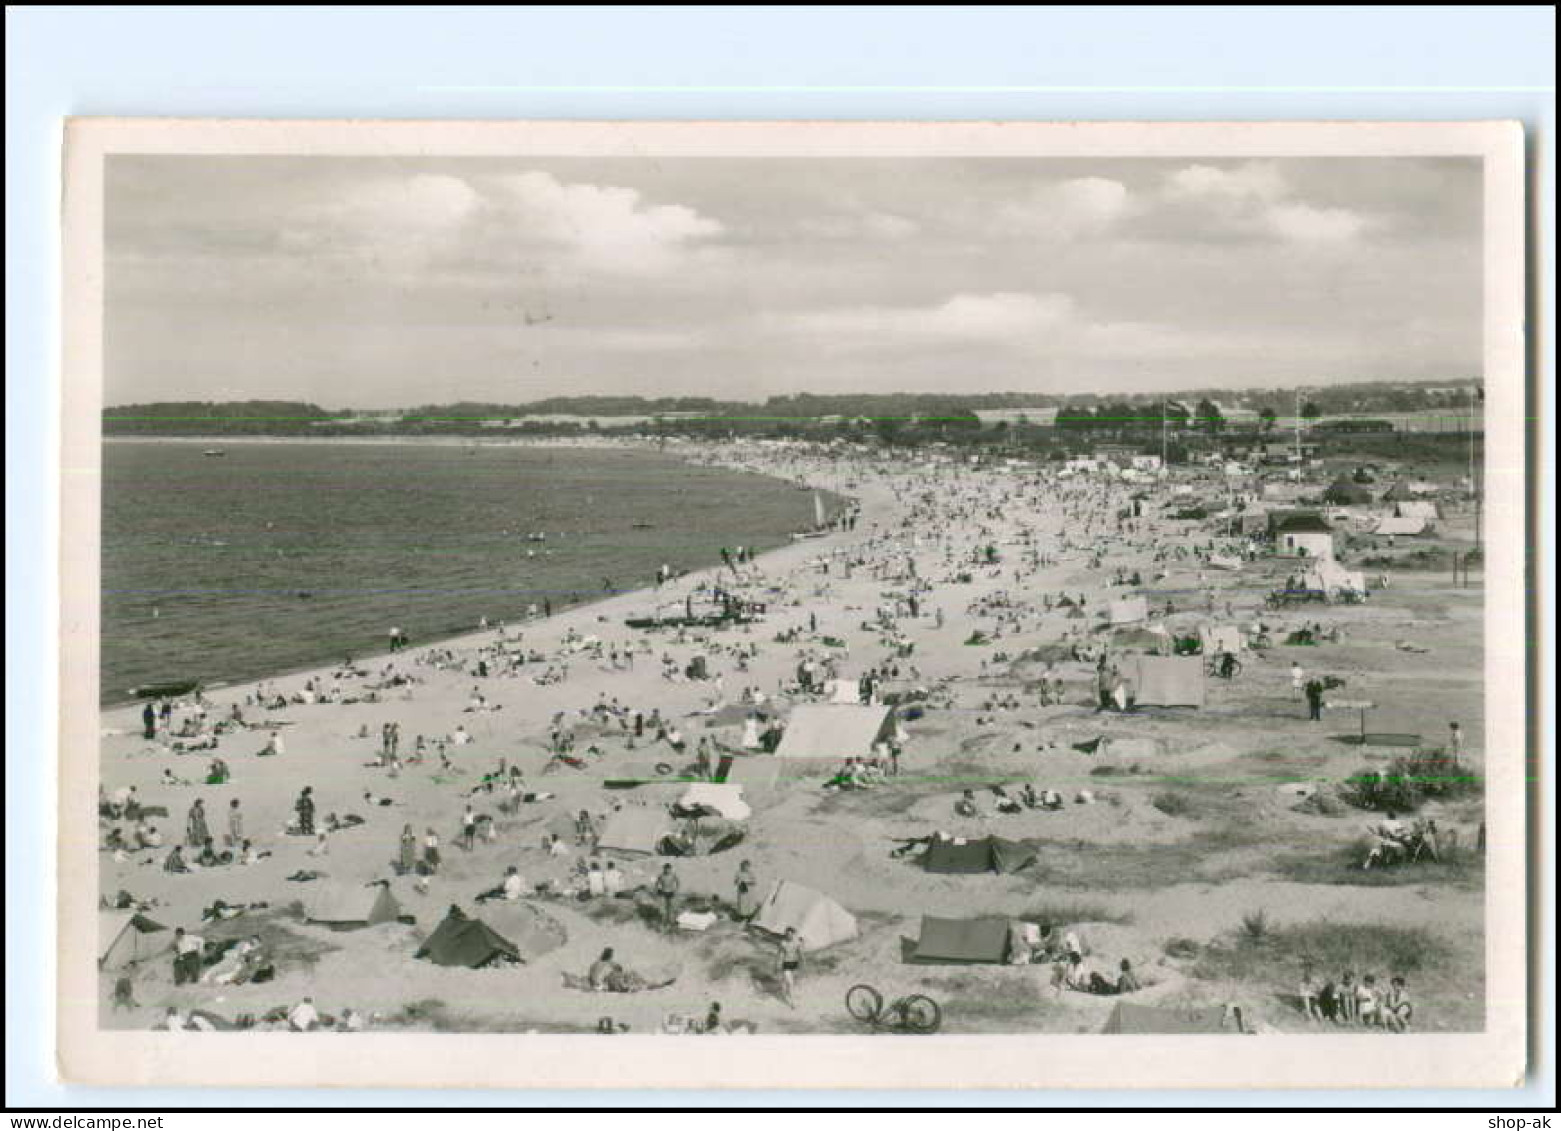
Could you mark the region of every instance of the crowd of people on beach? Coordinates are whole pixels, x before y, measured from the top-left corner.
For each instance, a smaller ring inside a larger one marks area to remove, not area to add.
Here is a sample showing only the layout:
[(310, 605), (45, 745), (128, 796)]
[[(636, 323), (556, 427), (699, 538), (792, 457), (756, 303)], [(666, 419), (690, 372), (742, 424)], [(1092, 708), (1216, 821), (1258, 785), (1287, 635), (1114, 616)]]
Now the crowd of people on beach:
[[(951, 466), (929, 482), (891, 454), (794, 453), (765, 457), (737, 448), (714, 458), (801, 480), (821, 472), (887, 493), (895, 503), (867, 514), (848, 506), (826, 525), (840, 536), (802, 544), (807, 552), (780, 569), (748, 546), (720, 547), (714, 579), (666, 563), (654, 572), (653, 592), (718, 609), (741, 601), (773, 611), (759, 626), (682, 623), (636, 631), (604, 616), (555, 623), (550, 600), (483, 621), (474, 637), (415, 646), (397, 626), (384, 656), (344, 659), (325, 671), (218, 693), (201, 689), (144, 703), (136, 756), (161, 761), (156, 805), (108, 765), (98, 801), (103, 847), (116, 866), (153, 865), (203, 890), (227, 869), (260, 870), (301, 887), (329, 877), (359, 883), (406, 881), (419, 896), (494, 908), (554, 900), (584, 909), (643, 899), (661, 932), (676, 938), (682, 916), (716, 907), (737, 924), (752, 921), (763, 894), (750, 859), (738, 866), (729, 893), (691, 892), (674, 861), (626, 862), (600, 841), (634, 791), (598, 794), (583, 808), (581, 783), (624, 773), (627, 786), (660, 778), (701, 785), (776, 751), (799, 704), (885, 708), (893, 725), (868, 746), (811, 770), (805, 787), (836, 795), (912, 786), (903, 764), (925, 758), (915, 731), (925, 712), (967, 711), (974, 728), (1014, 733), (1040, 757), (1062, 748), (1054, 736), (1016, 731), (1038, 710), (1077, 719), (1137, 715), (1136, 658), (1202, 648), (1199, 626), (1228, 628), (1249, 649), (1299, 633), (1307, 646), (1339, 641), (1336, 619), (1297, 620), (1268, 609), (1213, 562), (1254, 563), (1260, 547), (1248, 536), (1189, 531), (1172, 541), (1151, 512), (1148, 488), (1045, 471), (1000, 477)], [(239, 933), (249, 905), (235, 904), (234, 933), (219, 952), (184, 926), (175, 932), (172, 986), (263, 984), (288, 968), (260, 932)], [(1045, 927), (1037, 940), (1016, 940), (1009, 953), (1052, 970), (1049, 987), (1103, 996), (1141, 993), (1144, 983), (1129, 956), (1101, 970), (1074, 930)], [(950, 791), (948, 815), (977, 824), (1097, 804), (1097, 790), (1048, 782), (1042, 763), (1031, 778)], [(1297, 725), (1320, 721), (1339, 680), (1321, 659), (1246, 675), (1233, 644), (1200, 656), (1229, 685), (1264, 678)], [(1345, 977), (1302, 997), (1306, 1016), (1403, 1030), (1413, 1016), (1402, 976), (1378, 990), (1375, 976)], [(1388, 812), (1364, 868), (1439, 854), (1435, 819), (1404, 823)], [(668, 816), (658, 852), (693, 858), (709, 849), (708, 815)], [(805, 952), (794, 932), (773, 937), (775, 994), (793, 1007)], [(348, 1009), (326, 1021), (307, 997), (268, 1022), (295, 1029), (364, 1027), (365, 1013)], [(276, 774), (288, 774), (290, 809), (255, 823), (245, 789)], [(584, 977), (594, 991), (639, 992), (634, 978), (606, 947)], [(353, 719), (345, 749), (320, 750), (321, 727), (289, 729), (325, 716)], [(201, 1019), (176, 1002), (160, 1023), (170, 1028), (202, 1028)], [(369, 874), (344, 844), (382, 844)], [(1119, 625), (1110, 611), (1118, 600), (1142, 598), (1142, 611)], [(877, 599), (848, 604), (838, 594), (866, 579)], [(959, 629), (930, 657), (923, 641), (953, 621)], [(1157, 633), (1164, 643), (1120, 640), (1128, 629)], [(116, 1009), (135, 999), (129, 980), (114, 990)], [(1046, 510), (1061, 516), (1056, 531), (1028, 518)], [(946, 674), (967, 648), (969, 679)], [(928, 838), (902, 838), (899, 857)], [(1063, 564), (1086, 571), (1060, 584)], [(204, 770), (176, 772), (191, 757)]]

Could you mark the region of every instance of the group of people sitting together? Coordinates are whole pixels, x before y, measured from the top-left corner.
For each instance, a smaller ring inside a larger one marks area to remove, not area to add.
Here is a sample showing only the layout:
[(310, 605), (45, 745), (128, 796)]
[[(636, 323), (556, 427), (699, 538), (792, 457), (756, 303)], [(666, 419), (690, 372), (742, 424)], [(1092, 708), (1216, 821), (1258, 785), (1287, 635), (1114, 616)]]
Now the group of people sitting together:
[(1370, 844), (1361, 867), (1365, 871), (1375, 866), (1414, 862), (1426, 857), (1434, 861), (1440, 860), (1437, 821), (1433, 818), (1417, 818), (1407, 823), (1390, 810), (1381, 821), (1369, 826)]
[(1392, 976), (1386, 988), (1381, 987), (1375, 974), (1365, 974), (1357, 981), (1353, 971), (1346, 971), (1336, 980), (1319, 981), (1313, 967), (1308, 964), (1303, 966), (1298, 998), (1301, 1010), (1310, 1019), (1340, 1025), (1383, 1028), (1397, 1032), (1408, 1032), (1414, 1017), (1414, 1005), (1409, 995), (1406, 980), (1401, 976)]
[[(1037, 789), (1032, 783), (1025, 783), (1012, 795), (1001, 785), (993, 785), (988, 788), (993, 797), (993, 809), (996, 813), (1010, 815), (1029, 810), (1058, 810), (1064, 807), (1064, 799), (1058, 791), (1049, 788)], [(966, 818), (977, 818), (984, 815), (974, 790), (966, 789), (954, 804), (954, 815)]]

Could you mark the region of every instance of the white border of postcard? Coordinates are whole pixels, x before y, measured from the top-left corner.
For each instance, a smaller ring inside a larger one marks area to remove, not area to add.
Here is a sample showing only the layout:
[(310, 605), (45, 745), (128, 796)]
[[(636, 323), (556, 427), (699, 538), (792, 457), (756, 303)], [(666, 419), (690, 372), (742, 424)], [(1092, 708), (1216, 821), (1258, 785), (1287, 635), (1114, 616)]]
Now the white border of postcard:
[[(1326, 1088), (1518, 1086), (1523, 1082), (1527, 1050), (1527, 749), (1526, 498), (1525, 211), (1523, 130), (1512, 122), (1320, 123), (423, 122), (74, 119), (66, 127), (64, 215), (59, 913), (59, 1067), (67, 1082), (128, 1085), (589, 1088)], [(595, 1035), (180, 1033), (100, 1030), (95, 962), (97, 853), (91, 837), (77, 836), (98, 780), (99, 447), (102, 398), (103, 158), (119, 153), (299, 155), (1154, 157), (1473, 156), (1484, 158), (1486, 455), (1486, 729), (1488, 822), (1486, 1030), (1481, 1034), (1201, 1036), (982, 1035), (893, 1038), (759, 1035), (712, 1042), (621, 1034), (605, 1045)]]

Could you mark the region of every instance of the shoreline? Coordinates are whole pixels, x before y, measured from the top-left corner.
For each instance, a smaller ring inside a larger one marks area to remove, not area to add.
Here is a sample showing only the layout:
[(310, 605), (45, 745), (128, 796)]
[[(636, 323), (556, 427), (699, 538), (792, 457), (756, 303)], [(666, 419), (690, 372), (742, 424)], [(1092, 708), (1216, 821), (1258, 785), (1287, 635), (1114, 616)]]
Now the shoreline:
[[(656, 590), (652, 585), (616, 590), (606, 596), (597, 594), (584, 601), (556, 610), (550, 618), (504, 620), (502, 627), (491, 624), (419, 641), (402, 650), (408, 654), (432, 647), (453, 647), (473, 643), (494, 632), (516, 630), (523, 632), (557, 624), (564, 630), (599, 623), (603, 610), (617, 602), (631, 604)], [(202, 692), (244, 693), (264, 683), (293, 678), (324, 678), (349, 654), (355, 663), (377, 662), (400, 654), (382, 647), (369, 650), (345, 650), (335, 661), (313, 661), (257, 676), (209, 682), (201, 681)], [(694, 451), (662, 452), (686, 465), (710, 467), (757, 476), (822, 494), (830, 519), (854, 505), (865, 517), (869, 514), (862, 500), (829, 487), (733, 464), (700, 462), (696, 457), (710, 454), (707, 446)], [(790, 539), (756, 553), (750, 565), (764, 567), (775, 555), (801, 547), (833, 546), (841, 531), (833, 531), (823, 538), (801, 541)], [(720, 563), (693, 569), (671, 581), (672, 585), (696, 585), (717, 578), (726, 567)], [(100, 719), (105, 721), (110, 712), (137, 710), (149, 699), (128, 696), (98, 702)], [(391, 438), (434, 441), (434, 447), (448, 443), (443, 437)], [(303, 443), (334, 442), (336, 438), (298, 438)], [(609, 442), (577, 446), (604, 447), (621, 445)], [(347, 442), (362, 443), (362, 439), (351, 439)], [(145, 440), (165, 441), (160, 437)], [(272, 442), (269, 437), (258, 442)]]

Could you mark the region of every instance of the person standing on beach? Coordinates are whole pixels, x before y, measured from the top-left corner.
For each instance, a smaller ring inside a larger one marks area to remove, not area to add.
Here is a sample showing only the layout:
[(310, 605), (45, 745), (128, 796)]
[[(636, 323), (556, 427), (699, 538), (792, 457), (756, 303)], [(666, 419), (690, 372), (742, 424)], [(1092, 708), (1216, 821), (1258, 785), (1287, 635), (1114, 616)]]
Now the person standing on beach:
[(438, 835), (433, 828), (428, 828), (425, 833), (423, 866), (425, 874), (430, 875), (437, 874), (441, 863)]
[(778, 945), (778, 974), (782, 998), (790, 1008), (796, 1008), (794, 999), (796, 984), (796, 979), (802, 961), (803, 947), (795, 927), (788, 927)]
[(1290, 670), (1292, 697), (1292, 701), (1299, 701), (1302, 696), (1304, 684), (1304, 670), (1298, 662), (1293, 661)]
[(1321, 712), (1323, 704), (1324, 685), (1320, 680), (1314, 679), (1307, 682), (1304, 689), (1307, 701), (1310, 721), (1321, 721)]
[(758, 882), (750, 861), (744, 860), (740, 864), (734, 879), (735, 893), (735, 914), (738, 921), (748, 921), (758, 910), (758, 901), (756, 891)]
[(315, 804), (312, 794), (312, 786), (305, 786), (295, 803), (295, 809), (298, 819), (298, 830), (301, 835), (314, 835), (314, 826)]
[(401, 875), (409, 874), (416, 869), (417, 839), (411, 824), (407, 823), (404, 827), (399, 839), (399, 852), (397, 862), (397, 870)]
[(209, 838), (209, 833), (202, 799), (197, 798), (190, 808), (187, 818), (187, 842), (191, 848), (201, 848)]
[(675, 928), (675, 905), (680, 883), (670, 863), (665, 863), (653, 886), (656, 894), (663, 904), (663, 929), (670, 932)]
[(228, 832), (226, 838), (226, 846), (236, 849), (244, 843), (243, 831), (245, 827), (239, 799), (235, 798), (230, 801), (228, 816)]
[(156, 711), (149, 700), (144, 706), (142, 711), (143, 737), (149, 740), (156, 738)]
[(464, 812), (462, 822), (462, 841), (464, 849), (469, 852), (474, 850), (476, 839), (477, 816), (472, 805), (468, 803)]

